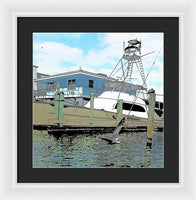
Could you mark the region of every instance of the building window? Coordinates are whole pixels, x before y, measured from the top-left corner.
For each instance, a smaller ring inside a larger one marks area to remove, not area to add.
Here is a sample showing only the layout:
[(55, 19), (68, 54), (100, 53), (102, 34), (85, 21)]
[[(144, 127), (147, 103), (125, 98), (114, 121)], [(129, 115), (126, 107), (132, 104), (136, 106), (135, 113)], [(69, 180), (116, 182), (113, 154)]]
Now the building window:
[(75, 79), (71, 79), (73, 80), (68, 80), (68, 89), (75, 89)]
[(93, 80), (89, 80), (89, 88), (94, 88), (94, 81)]
[(55, 82), (48, 82), (47, 85), (47, 89), (48, 91), (56, 89), (55, 88)]
[(52, 85), (56, 82), (49, 82), (46, 84), (51, 85)]

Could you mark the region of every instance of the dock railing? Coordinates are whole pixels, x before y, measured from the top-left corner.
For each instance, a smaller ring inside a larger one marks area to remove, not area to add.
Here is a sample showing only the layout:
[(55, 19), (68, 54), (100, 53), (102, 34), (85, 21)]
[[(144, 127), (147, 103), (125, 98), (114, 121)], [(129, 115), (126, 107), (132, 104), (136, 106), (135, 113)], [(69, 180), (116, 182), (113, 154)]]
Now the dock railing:
[[(100, 94), (102, 93), (102, 89), (95, 88), (91, 88), (84, 86), (79, 85), (75, 85), (71, 87), (60, 87), (59, 91), (64, 93), (64, 97), (81, 97), (85, 96), (90, 98), (90, 94), (92, 93), (96, 94)], [(57, 90), (57, 83), (52, 84), (54, 85), (49, 85), (46, 83), (38, 83), (40, 84), (40, 88), (36, 90), (33, 91), (33, 96), (35, 100), (44, 99), (54, 99), (55, 94)]]

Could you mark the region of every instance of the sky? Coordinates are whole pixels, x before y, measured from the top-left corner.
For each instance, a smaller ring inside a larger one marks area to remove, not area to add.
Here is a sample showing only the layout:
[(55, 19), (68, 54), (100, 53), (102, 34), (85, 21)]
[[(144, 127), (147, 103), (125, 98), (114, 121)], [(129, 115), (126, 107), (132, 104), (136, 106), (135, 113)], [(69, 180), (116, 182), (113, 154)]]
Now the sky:
[[(161, 96), (157, 95), (157, 100), (163, 101), (163, 87), (164, 57), (163, 53), (164, 43), (164, 33), (33, 33), (33, 64), (38, 66), (38, 72), (48, 74), (50, 75), (77, 70), (80, 68), (87, 71), (109, 75), (123, 54), (123, 42), (125, 42), (125, 47), (130, 39), (137, 39), (142, 42), (141, 55), (151, 52), (154, 52), (143, 57), (142, 56), (143, 67), (146, 76), (148, 73), (147, 84), (148, 89), (154, 88), (157, 94), (161, 94)], [(133, 78), (130, 82), (137, 84), (143, 84), (137, 67), (133, 67)], [(120, 76), (120, 72), (115, 75)]]

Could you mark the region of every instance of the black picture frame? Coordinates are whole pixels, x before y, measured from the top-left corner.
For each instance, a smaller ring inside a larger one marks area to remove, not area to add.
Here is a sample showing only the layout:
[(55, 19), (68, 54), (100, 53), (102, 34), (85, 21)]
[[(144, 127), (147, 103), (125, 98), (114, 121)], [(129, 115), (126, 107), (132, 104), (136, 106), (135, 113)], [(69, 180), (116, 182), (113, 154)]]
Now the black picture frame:
[[(20, 183), (178, 183), (179, 181), (179, 18), (177, 17), (81, 17), (17, 17), (17, 95), (17, 149), (17, 182)], [(164, 109), (165, 113), (164, 128), (164, 168), (112, 168), (108, 169), (104, 168), (33, 168), (32, 165), (32, 64), (32, 32), (164, 32)]]

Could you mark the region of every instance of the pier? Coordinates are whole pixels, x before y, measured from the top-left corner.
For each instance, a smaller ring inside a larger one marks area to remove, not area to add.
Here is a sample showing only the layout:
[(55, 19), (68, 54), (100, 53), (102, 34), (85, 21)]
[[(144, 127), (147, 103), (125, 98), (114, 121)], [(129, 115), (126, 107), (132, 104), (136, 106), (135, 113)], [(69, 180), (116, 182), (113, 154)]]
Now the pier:
[[(122, 115), (122, 100), (118, 99), (117, 109), (117, 113), (110, 112), (102, 110), (98, 110), (93, 108), (93, 102), (94, 98), (91, 94), (91, 105), (90, 109), (88, 108), (77, 106), (64, 105), (62, 99), (62, 93), (60, 92), (55, 95), (55, 99), (54, 103), (48, 102), (34, 101), (33, 106), (33, 121), (34, 129), (46, 129), (50, 132), (60, 132), (81, 133), (88, 132), (86, 133), (105, 132), (111, 132), (116, 126), (120, 120), (124, 117), (126, 118), (122, 131), (135, 131), (133, 132), (142, 131), (147, 131), (148, 126), (148, 119), (132, 116)], [(153, 126), (150, 128), (153, 130), (163, 130), (163, 120), (153, 120)]]

